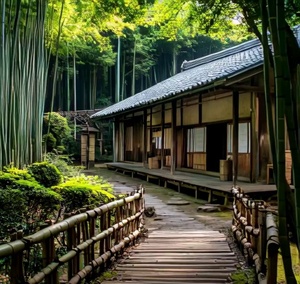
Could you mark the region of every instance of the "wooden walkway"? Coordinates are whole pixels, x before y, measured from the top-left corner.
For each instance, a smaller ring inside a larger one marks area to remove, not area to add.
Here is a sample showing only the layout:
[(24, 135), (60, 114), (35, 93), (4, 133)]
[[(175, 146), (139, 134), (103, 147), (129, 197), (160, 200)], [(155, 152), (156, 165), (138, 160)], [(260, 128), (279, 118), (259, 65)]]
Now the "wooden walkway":
[[(141, 163), (132, 163), (118, 162), (116, 163), (107, 163), (107, 168), (124, 174), (128, 174), (132, 177), (144, 177), (147, 181), (154, 182), (165, 187), (171, 186), (176, 187), (178, 192), (184, 191), (186, 188), (190, 191), (194, 191), (194, 198), (199, 198), (200, 193), (206, 195), (207, 201), (209, 203), (213, 202), (214, 197), (223, 198), (224, 204), (226, 205), (231, 194), (232, 181), (222, 181), (217, 177), (204, 175), (202, 174), (177, 171), (172, 175), (168, 169), (145, 169)], [(243, 190), (247, 194), (257, 199), (263, 199), (276, 193), (276, 188), (274, 184), (252, 183), (239, 180), (238, 184)], [(201, 198), (203, 198), (202, 194)]]
[[(215, 284), (228, 282), (228, 278), (232, 272), (236, 271), (236, 266), (238, 262), (236, 255), (231, 250), (224, 234), (214, 230), (208, 229), (205, 225), (183, 211), (180, 206), (172, 205), (168, 205), (157, 197), (146, 192), (145, 197), (146, 207), (155, 207), (156, 218), (146, 218), (146, 226), (148, 230), (148, 238), (146, 238), (138, 245), (129, 250), (129, 255), (123, 258), (116, 267), (117, 277), (110, 281), (104, 281), (103, 284), (118, 284), (122, 283), (135, 284), (159, 284), (174, 283), (178, 284), (199, 283), (213, 283)], [(147, 190), (151, 193), (151, 188)]]
[(130, 257), (116, 268), (119, 280), (115, 281), (109, 281), (103, 282), (108, 284), (125, 283), (139, 284), (148, 283), (154, 284), (173, 283), (226, 283), (230, 274), (236, 270), (236, 257), (229, 247), (224, 235), (216, 231), (160, 231), (151, 233), (148, 239), (130, 253)]

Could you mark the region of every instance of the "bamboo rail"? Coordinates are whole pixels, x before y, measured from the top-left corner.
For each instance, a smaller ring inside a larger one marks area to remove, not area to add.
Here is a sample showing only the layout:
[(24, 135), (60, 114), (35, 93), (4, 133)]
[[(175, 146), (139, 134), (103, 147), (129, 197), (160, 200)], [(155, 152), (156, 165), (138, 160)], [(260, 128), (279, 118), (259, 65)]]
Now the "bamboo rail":
[[(0, 260), (6, 257), (10, 257), (10, 262), (8, 270), (9, 281), (4, 283), (16, 284), (19, 283), (34, 284), (38, 283), (55, 284), (60, 283), (59, 274), (63, 274), (66, 283), (75, 284), (86, 278), (91, 279), (98, 273), (102, 271), (112, 256), (122, 251), (126, 244), (134, 243), (142, 231), (144, 223), (143, 219), (144, 207), (144, 188), (140, 187), (137, 191), (132, 193), (132, 195), (123, 199), (117, 200), (85, 212), (70, 217), (56, 224), (48, 226), (32, 235), (28, 236), (0, 245)], [(29, 255), (32, 248), (39, 244), (42, 248), (42, 257), (43, 267), (37, 274), (28, 276), (24, 273), (25, 257)], [(65, 253), (60, 256), (57, 252), (57, 248), (58, 244), (63, 245), (66, 249)], [(63, 272), (59, 272), (59, 268), (63, 268)], [(115, 222), (111, 225), (112, 220)]]
[(254, 200), (245, 195), (241, 188), (233, 186), (232, 191), (234, 197), (233, 202), (233, 214), (232, 231), (236, 240), (239, 244), (240, 248), (248, 263), (255, 266), (257, 277), (260, 284), (276, 284), (277, 272), (277, 264), (279, 244), (277, 226), (274, 217), (274, 212), (268, 211), (265, 205), (265, 202), (261, 200)]

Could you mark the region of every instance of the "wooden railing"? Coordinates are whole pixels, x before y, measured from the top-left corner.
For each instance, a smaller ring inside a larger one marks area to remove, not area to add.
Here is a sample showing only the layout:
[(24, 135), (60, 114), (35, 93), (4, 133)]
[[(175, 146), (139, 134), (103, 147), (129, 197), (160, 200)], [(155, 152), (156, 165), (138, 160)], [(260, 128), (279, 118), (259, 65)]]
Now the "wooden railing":
[[(140, 234), (143, 228), (144, 199), (143, 198), (144, 190), (141, 186), (136, 192), (133, 192), (131, 196), (118, 200), (70, 217), (56, 224), (48, 226), (34, 234), (0, 245), (0, 259), (2, 263), (6, 260), (6, 271), (2, 271), (2, 276), (7, 278), (0, 283), (9, 283), (13, 284), (22, 283), (26, 283), (33, 284), (42, 282), (47, 284), (66, 283), (79, 283), (84, 279), (91, 279), (100, 272), (104, 270), (105, 266), (109, 261), (112, 256), (120, 252), (129, 243), (133, 243)], [(42, 252), (40, 259), (42, 263), (40, 271), (35, 273), (30, 272), (28, 268), (29, 263), (36, 265), (32, 259), (33, 251), (37, 251)]]
[(254, 264), (259, 283), (276, 284), (277, 272), (276, 270), (279, 245), (277, 226), (275, 220), (275, 213), (267, 209), (264, 201), (258, 200), (254, 200), (245, 195), (243, 191), (238, 186), (231, 189), (234, 196), (233, 207), (233, 219), (232, 230), (234, 235), (240, 246), (241, 251), (250, 265)]

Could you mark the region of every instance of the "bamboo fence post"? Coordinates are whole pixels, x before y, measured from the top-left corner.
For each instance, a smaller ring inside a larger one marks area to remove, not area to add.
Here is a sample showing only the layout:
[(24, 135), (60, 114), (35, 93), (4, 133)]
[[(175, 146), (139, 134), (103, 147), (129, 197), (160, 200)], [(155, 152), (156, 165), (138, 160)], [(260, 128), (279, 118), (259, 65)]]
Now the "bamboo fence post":
[[(56, 256), (54, 239), (53, 235), (48, 238), (44, 239), (41, 243), (42, 249), (42, 253), (43, 267), (45, 267), (54, 261), (54, 260)], [(56, 268), (53, 272), (45, 277), (45, 284), (53, 284), (58, 283), (58, 272)], [(41, 228), (46, 228), (52, 225), (51, 221), (42, 225)]]
[[(81, 241), (84, 242), (89, 239), (89, 235), (88, 234), (89, 232), (87, 222), (86, 220), (85, 222), (81, 223), (82, 227), (81, 225), (82, 235), (82, 240), (79, 240), (79, 244)], [(90, 256), (89, 252), (90, 250), (89, 246), (88, 248), (86, 248), (83, 252), (84, 265), (87, 265), (89, 262)]]
[[(259, 229), (258, 226), (258, 205), (256, 201), (253, 201), (252, 210), (252, 215), (251, 222), (253, 227), (253, 231), (257, 229)], [(256, 253), (257, 251), (258, 253), (258, 239), (257, 235), (254, 235), (253, 233), (251, 242)], [(261, 232), (260, 233), (261, 235)]]
[[(76, 238), (75, 233), (76, 235), (75, 228), (76, 227), (72, 227), (67, 230), (67, 250), (70, 251), (73, 249), (73, 246), (76, 242)], [(68, 279), (71, 279), (76, 272), (76, 262), (75, 258), (72, 258), (68, 263)]]
[[(21, 251), (17, 253), (12, 255), (11, 258), (11, 267), (14, 269), (10, 269), (10, 273), (9, 274), (10, 278), (10, 282), (9, 283), (13, 284), (17, 284), (21, 282), (25, 282), (24, 274), (23, 259), (23, 251)], [(18, 239), (22, 239), (23, 235), (23, 233), (22, 231), (18, 231), (11, 235), (11, 241), (17, 240)]]
[(278, 233), (278, 229), (273, 217), (273, 213), (266, 213), (266, 217), (267, 237), (268, 261), (267, 264), (267, 284), (276, 284), (277, 282), (277, 274), (278, 254), (279, 244)]
[[(54, 261), (55, 257), (55, 250), (54, 237), (51, 236), (51, 237), (47, 239), (41, 243), (42, 247), (43, 262), (43, 266), (45, 267), (53, 261)], [(50, 273), (52, 274), (47, 275), (45, 278), (45, 284), (54, 284), (58, 283), (58, 272), (56, 268), (55, 270)]]
[[(95, 218), (90, 218), (89, 223), (89, 237), (92, 238), (95, 236), (95, 232), (96, 228)], [(95, 243), (93, 243), (90, 248), (90, 257), (89, 261), (93, 260), (95, 257)]]
[(260, 232), (258, 240), (258, 252), (261, 259), (262, 268), (261, 269), (264, 274), (265, 274), (266, 270), (265, 262), (266, 256), (266, 235), (267, 237), (266, 230), (266, 214), (264, 210), (258, 210), (258, 221), (260, 229)]
[[(100, 218), (100, 229), (102, 233), (106, 228), (105, 225), (106, 227), (105, 221), (106, 217), (106, 213), (102, 213), (101, 217)], [(99, 252), (99, 256), (102, 256), (100, 255), (104, 254), (105, 250), (105, 238), (104, 238), (100, 240)], [(99, 268), (99, 269), (102, 273), (104, 270), (104, 264), (101, 264)]]
[[(106, 227), (109, 228), (110, 228), (111, 224), (111, 210), (109, 210), (106, 215), (107, 215), (107, 220)], [(106, 239), (106, 250), (109, 250), (111, 247), (111, 234), (109, 234)]]

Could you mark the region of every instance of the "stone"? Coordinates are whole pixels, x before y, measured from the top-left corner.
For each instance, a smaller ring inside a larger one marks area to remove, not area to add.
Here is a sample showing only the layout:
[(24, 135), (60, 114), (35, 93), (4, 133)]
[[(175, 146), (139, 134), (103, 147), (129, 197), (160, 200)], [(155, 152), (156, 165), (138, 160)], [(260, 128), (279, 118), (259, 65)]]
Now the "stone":
[(167, 205), (189, 205), (190, 203), (190, 202), (182, 200), (177, 200), (171, 201), (171, 200), (167, 202)]
[(214, 206), (199, 206), (197, 210), (197, 211), (208, 212), (212, 213), (213, 212), (220, 212), (222, 211), (220, 207)]

